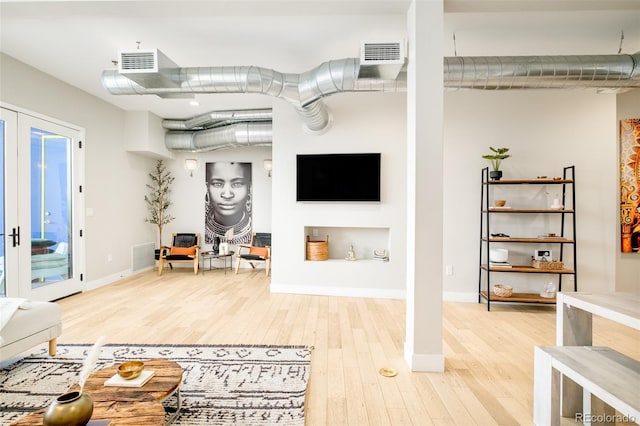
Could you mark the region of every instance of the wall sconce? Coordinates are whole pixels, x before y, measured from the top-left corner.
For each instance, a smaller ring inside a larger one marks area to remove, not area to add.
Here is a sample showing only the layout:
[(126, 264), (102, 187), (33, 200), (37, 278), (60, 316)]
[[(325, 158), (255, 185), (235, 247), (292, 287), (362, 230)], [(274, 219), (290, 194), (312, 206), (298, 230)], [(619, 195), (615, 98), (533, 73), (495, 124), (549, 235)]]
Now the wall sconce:
[(265, 159), (263, 162), (263, 166), (265, 170), (267, 173), (268, 177), (271, 177), (272, 167), (272, 159)]
[(189, 172), (189, 176), (191, 177), (193, 176), (193, 172), (197, 170), (199, 165), (199, 163), (197, 159), (196, 159), (189, 158), (184, 160), (184, 168)]

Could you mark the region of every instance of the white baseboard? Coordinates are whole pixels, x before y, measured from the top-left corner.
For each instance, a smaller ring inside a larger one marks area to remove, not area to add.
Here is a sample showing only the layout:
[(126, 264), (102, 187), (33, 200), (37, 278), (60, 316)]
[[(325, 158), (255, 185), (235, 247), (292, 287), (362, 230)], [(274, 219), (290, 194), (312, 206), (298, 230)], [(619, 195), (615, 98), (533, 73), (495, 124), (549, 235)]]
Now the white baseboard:
[(405, 299), (406, 294), (405, 290), (378, 289), (374, 288), (352, 288), (338, 287), (316, 286), (301, 285), (279, 284), (272, 282), (270, 286), (271, 293), (301, 294), (310, 295), (335, 296), (348, 297), (378, 298), (387, 299)]
[[(84, 291), (88, 291), (96, 289), (112, 283), (124, 278), (132, 275), (131, 269), (123, 271), (107, 276), (97, 280), (89, 281), (85, 283)], [(140, 273), (153, 268), (141, 269), (143, 270), (136, 271), (136, 274)]]
[(418, 354), (412, 353), (412, 348), (405, 343), (404, 354), (405, 359), (411, 371), (416, 372), (444, 372), (445, 358), (443, 354)]
[(449, 292), (445, 291), (443, 294), (443, 301), (448, 302), (457, 302), (474, 303), (478, 303), (478, 293), (470, 292)]
[[(315, 286), (301, 285), (279, 284), (271, 282), (270, 292), (275, 293), (315, 295), (331, 296), (354, 297), (372, 298), (395, 299), (406, 300), (406, 290), (394, 289), (358, 288)], [(90, 281), (85, 284), (85, 291), (96, 289), (124, 278), (133, 275), (132, 270), (128, 269), (97, 280)], [(477, 303), (477, 293), (469, 292), (443, 292), (443, 301), (452, 302)], [(135, 272), (137, 274), (156, 268), (150, 267)], [(184, 265), (174, 265), (179, 267)]]

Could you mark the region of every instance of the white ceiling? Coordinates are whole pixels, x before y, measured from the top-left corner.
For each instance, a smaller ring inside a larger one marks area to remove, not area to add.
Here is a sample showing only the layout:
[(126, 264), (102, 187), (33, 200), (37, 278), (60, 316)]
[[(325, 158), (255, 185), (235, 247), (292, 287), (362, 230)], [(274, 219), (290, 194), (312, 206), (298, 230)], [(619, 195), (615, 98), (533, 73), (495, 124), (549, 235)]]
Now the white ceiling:
[[(161, 99), (156, 96), (111, 96), (101, 85), (101, 71), (114, 67), (112, 63), (120, 50), (135, 50), (139, 40), (141, 48), (158, 48), (181, 67), (241, 65), (253, 65), (294, 73), (306, 71), (327, 60), (359, 56), (360, 42), (405, 38), (406, 11), (410, 4), (409, 0), (279, 1), (262, 0), (154, 1), (54, 1), (0, 0), (0, 51), (117, 106), (127, 110), (148, 110), (164, 118), (184, 118), (214, 110), (268, 107), (279, 101), (262, 95), (234, 94), (196, 95), (201, 106), (193, 107), (184, 99)], [(640, 0), (497, 0), (444, 0), (445, 12), (445, 56), (591, 54), (616, 54), (619, 48), (621, 31), (625, 32), (622, 53), (640, 52)]]

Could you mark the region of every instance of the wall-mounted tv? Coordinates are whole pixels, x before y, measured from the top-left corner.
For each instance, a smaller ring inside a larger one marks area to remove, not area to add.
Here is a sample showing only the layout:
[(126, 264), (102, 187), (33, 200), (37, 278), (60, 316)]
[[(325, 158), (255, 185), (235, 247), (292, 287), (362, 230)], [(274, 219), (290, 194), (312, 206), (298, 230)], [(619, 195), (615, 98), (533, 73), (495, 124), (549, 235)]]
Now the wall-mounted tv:
[(296, 170), (297, 184), (297, 201), (342, 201), (371, 202), (380, 201), (381, 159), (381, 153), (351, 153), (347, 154), (303, 154), (297, 155), (297, 166)]

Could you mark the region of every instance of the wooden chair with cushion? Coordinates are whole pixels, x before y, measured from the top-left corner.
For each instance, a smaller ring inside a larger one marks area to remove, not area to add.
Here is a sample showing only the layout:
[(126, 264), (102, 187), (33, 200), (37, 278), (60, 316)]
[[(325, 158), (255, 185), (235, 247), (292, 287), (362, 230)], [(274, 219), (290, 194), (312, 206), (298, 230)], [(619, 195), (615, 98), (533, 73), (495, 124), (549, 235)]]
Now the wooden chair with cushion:
[(163, 270), (166, 262), (173, 269), (172, 263), (189, 263), (193, 264), (194, 274), (198, 272), (199, 255), (200, 233), (174, 233), (172, 236), (172, 246), (161, 246), (158, 269), (158, 275), (162, 275)]
[(249, 245), (239, 245), (236, 255), (236, 264), (235, 273), (238, 273), (241, 261), (247, 261), (255, 270), (255, 263), (263, 262), (265, 264), (266, 274), (268, 277), (270, 273), (271, 249), (271, 233), (254, 233), (252, 236), (251, 241)]

